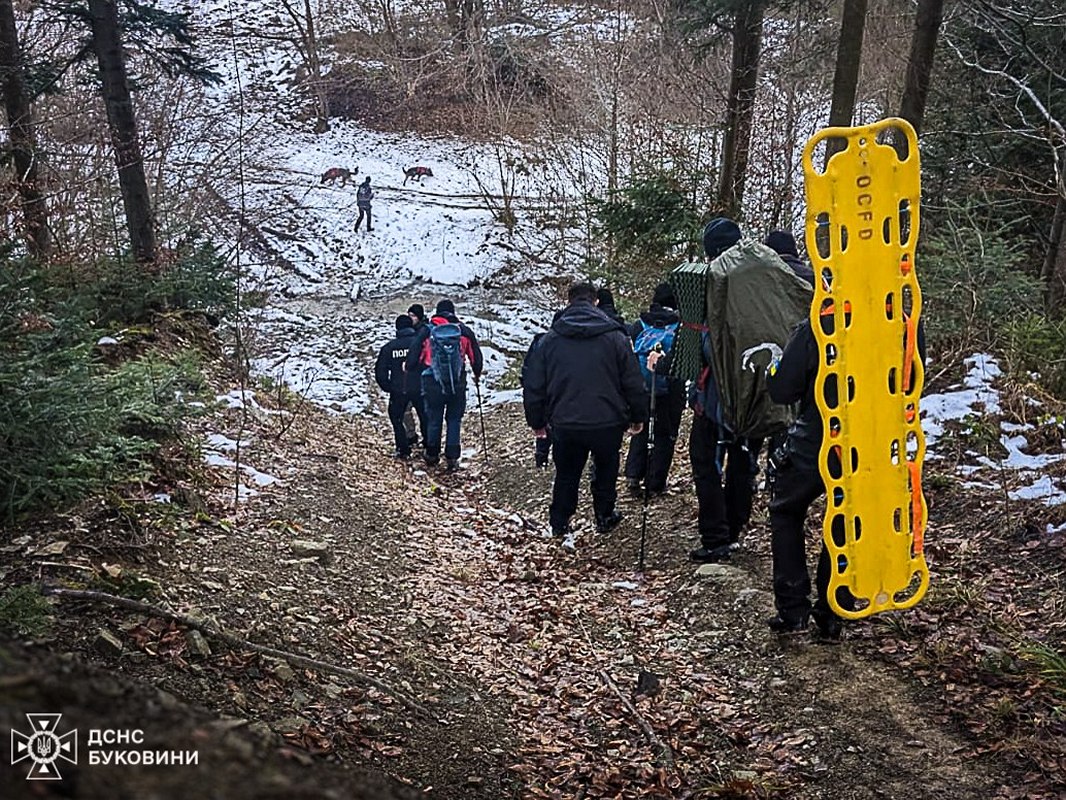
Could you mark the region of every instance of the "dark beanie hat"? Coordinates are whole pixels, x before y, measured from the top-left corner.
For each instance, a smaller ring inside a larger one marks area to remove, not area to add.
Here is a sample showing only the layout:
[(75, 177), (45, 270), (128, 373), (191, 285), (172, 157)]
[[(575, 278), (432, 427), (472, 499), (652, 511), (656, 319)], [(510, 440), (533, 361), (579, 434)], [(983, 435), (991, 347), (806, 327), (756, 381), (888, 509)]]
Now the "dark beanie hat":
[(708, 258), (713, 259), (717, 257), (741, 240), (741, 232), (736, 223), (726, 217), (718, 217), (711, 220), (706, 226), (703, 233), (703, 243), (705, 252)]
[(411, 305), (407, 310), (408, 314), (413, 315), (420, 320), (425, 319), (425, 310), (423, 305), (415, 303)]
[(798, 258), (798, 251), (796, 242), (792, 233), (782, 230), (773, 230), (767, 236), (764, 243), (771, 249), (781, 255), (790, 255)]
[(406, 314), (396, 316), (395, 325), (397, 332), (406, 328), (413, 328), (414, 324), (410, 316)]
[(614, 301), (612, 292), (604, 287), (597, 290), (597, 301), (600, 306), (607, 306), (614, 307)]
[(449, 299), (441, 299), (436, 306), (436, 314), (455, 314), (455, 307), (453, 301)]
[(672, 288), (669, 283), (664, 282), (658, 285), (655, 290), (653, 296), (652, 303), (676, 310), (677, 306), (677, 302)]

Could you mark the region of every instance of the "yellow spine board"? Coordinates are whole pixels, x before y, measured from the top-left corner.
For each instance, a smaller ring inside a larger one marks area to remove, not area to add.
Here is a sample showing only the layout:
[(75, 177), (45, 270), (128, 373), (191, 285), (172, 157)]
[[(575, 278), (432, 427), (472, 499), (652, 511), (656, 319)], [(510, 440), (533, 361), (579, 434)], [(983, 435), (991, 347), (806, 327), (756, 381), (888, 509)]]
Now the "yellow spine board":
[[(830, 554), (829, 604), (840, 617), (855, 619), (888, 610), (912, 607), (924, 596), (930, 578), (922, 547), (928, 511), (921, 488), (921, 469), (926, 449), (918, 410), (925, 372), (916, 348), (916, 329), (921, 310), (921, 294), (914, 267), (919, 224), (920, 179), (917, 140), (912, 127), (902, 119), (888, 119), (865, 127), (823, 129), (806, 143), (803, 159), (806, 187), (806, 245), (817, 279), (810, 318), (821, 356), (815, 395), (824, 425), (818, 464), (828, 493), (822, 535)], [(814, 150), (819, 143), (832, 138), (845, 139), (848, 147), (832, 156), (824, 172), (814, 167)], [(887, 141), (893, 130), (907, 138), (907, 157), (902, 160)], [(837, 588), (846, 587), (857, 601), (855, 611), (839, 607)], [(834, 381), (838, 390), (836, 406), (829, 408), (825, 388)]]

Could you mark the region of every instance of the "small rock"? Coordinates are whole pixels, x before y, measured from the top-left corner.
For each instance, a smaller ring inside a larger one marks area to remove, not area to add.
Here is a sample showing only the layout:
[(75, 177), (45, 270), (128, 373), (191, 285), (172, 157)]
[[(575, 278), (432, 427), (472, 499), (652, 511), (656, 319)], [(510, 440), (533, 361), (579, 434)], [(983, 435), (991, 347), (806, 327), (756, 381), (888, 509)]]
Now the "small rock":
[(296, 556), (302, 558), (311, 558), (316, 559), (321, 563), (325, 564), (332, 561), (332, 553), (329, 546), (323, 542), (307, 540), (295, 540), (290, 543), (290, 550)]
[[(298, 733), (300, 729), (309, 724), (309, 721), (303, 717), (294, 715), (284, 717), (278, 720), (273, 723), (273, 729), (279, 733), (283, 734), (290, 733)], [(248, 726), (250, 731), (252, 726)]]
[(58, 556), (62, 554), (69, 544), (69, 541), (55, 541), (43, 546), (34, 552), (33, 556), (40, 557)]
[(282, 662), (275, 666), (272, 671), (274, 677), (283, 682), (287, 682), (292, 681), (295, 677), (295, 673), (291, 667), (286, 663)]
[(736, 577), (741, 573), (738, 569), (720, 564), (711, 563), (701, 565), (696, 571), (696, 577), (707, 578), (714, 580), (723, 580)]
[(267, 723), (261, 721), (257, 721), (249, 724), (246, 729), (249, 736), (254, 739), (265, 745), (273, 744), (275, 737), (274, 732)]
[(779, 678), (774, 678), (769, 681), (769, 686), (772, 688), (779, 688), (787, 686), (787, 682), (783, 679)]
[(186, 632), (185, 636), (188, 649), (191, 654), (201, 658), (207, 658), (211, 656), (211, 649), (205, 637), (197, 630), (193, 629)]
[(210, 580), (204, 580), (200, 583), (204, 587), (215, 591), (219, 591), (224, 590), (225, 587), (220, 583)]
[(311, 701), (307, 694), (298, 689), (293, 692), (293, 695), (290, 704), (295, 710), (302, 710)]
[(103, 655), (110, 657), (116, 657), (121, 655), (123, 650), (123, 646), (120, 640), (111, 632), (105, 628), (100, 628), (93, 642), (93, 648)]

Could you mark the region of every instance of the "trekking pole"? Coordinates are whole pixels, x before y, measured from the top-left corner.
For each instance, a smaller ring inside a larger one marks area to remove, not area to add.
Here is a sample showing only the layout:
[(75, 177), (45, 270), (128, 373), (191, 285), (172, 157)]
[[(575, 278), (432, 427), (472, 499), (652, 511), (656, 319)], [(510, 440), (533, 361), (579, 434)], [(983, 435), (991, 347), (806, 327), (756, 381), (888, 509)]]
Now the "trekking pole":
[[(647, 434), (643, 497), (641, 534), (638, 567), (638, 572), (644, 572), (646, 541), (646, 533), (649, 505), (649, 499), (648, 476), (650, 471), (654, 441), (656, 405), (655, 378), (654, 370), (652, 370), (650, 409)], [(653, 352), (662, 353), (662, 345), (658, 343), (653, 347)]]
[(483, 446), (483, 450), (485, 454), (485, 458), (488, 459), (488, 450), (487, 439), (484, 420), (483, 408), (480, 390), (480, 385), (479, 380), (475, 379), (474, 381), (478, 407)]

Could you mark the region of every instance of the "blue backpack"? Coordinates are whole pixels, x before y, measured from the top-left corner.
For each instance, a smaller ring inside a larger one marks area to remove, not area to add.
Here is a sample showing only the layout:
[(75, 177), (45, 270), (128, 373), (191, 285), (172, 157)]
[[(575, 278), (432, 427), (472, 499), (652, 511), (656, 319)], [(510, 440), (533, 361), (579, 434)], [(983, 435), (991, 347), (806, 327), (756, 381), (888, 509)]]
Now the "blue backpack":
[(644, 326), (634, 342), (634, 347), (646, 385), (649, 390), (660, 396), (669, 393), (669, 376), (654, 373), (647, 367), (648, 355), (660, 344), (664, 355), (670, 352), (680, 323), (673, 323), (663, 327)]
[(429, 340), (430, 354), (430, 368), (434, 377), (446, 395), (453, 395), (462, 390), (461, 376), (463, 369), (463, 357), (461, 343), (462, 336), (459, 324), (450, 322), (430, 326)]

